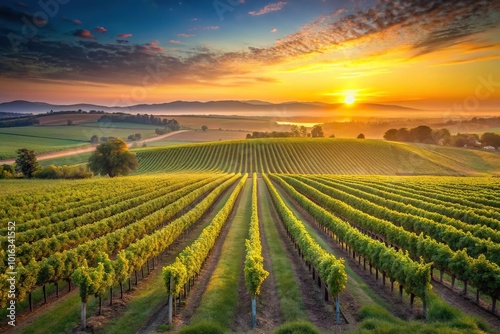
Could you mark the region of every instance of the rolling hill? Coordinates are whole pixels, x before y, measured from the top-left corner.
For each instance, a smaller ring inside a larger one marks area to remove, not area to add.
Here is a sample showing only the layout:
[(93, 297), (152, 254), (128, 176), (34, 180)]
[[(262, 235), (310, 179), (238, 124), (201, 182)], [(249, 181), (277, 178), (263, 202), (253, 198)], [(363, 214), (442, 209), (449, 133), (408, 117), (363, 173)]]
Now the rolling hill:
[(246, 173), (259, 172), (311, 174), (355, 174), (398, 175), (463, 175), (500, 174), (500, 155), (495, 153), (440, 147), (429, 145), (416, 145), (373, 140), (337, 139), (263, 139), (255, 140), (229, 141), (183, 145), (166, 148), (147, 148), (136, 151), (140, 161), (139, 173), (158, 172), (199, 172), (203, 171), (218, 172), (239, 172)]
[[(344, 113), (344, 104), (332, 104), (312, 102), (299, 102), (295, 101), (280, 103), (273, 103), (262, 101), (244, 101), (230, 100), (201, 102), (197, 101), (176, 101), (164, 103), (152, 104), (141, 104), (124, 107), (118, 106), (106, 106), (90, 104), (80, 104), (62, 105), (50, 104), (42, 102), (20, 101), (0, 103), (0, 112), (31, 113), (37, 114), (49, 112), (50, 110), (57, 111), (77, 110), (80, 109), (87, 111), (92, 110), (100, 110), (108, 112), (140, 113), (157, 114), (184, 114), (188, 113), (199, 114), (224, 114), (245, 113), (248, 115), (265, 115), (274, 114), (278, 116), (310, 115), (311, 112), (328, 115), (333, 111)], [(360, 103), (346, 111), (350, 114), (354, 110), (362, 110), (366, 112), (384, 111), (385, 112), (399, 112), (403, 113), (412, 112), (417, 112), (420, 110), (394, 105)]]

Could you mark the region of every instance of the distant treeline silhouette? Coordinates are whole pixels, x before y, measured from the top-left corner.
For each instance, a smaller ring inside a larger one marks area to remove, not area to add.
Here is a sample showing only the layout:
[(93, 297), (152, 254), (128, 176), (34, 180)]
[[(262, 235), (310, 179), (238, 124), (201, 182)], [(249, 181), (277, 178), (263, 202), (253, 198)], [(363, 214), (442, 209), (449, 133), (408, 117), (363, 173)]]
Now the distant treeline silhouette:
[(23, 116), (21, 117), (8, 119), (4, 119), (0, 120), (0, 128), (27, 126), (29, 126), (39, 124), (39, 120), (34, 116)]
[(451, 135), (449, 130), (445, 128), (434, 130), (428, 126), (422, 125), (411, 129), (405, 128), (395, 129), (391, 129), (385, 132), (384, 139), (391, 141), (406, 142), (421, 143), (460, 147), (483, 147), (487, 146), (500, 147), (500, 135), (487, 132), (480, 136), (474, 133), (473, 134), (459, 133), (455, 135)]
[(111, 115), (107, 114), (102, 116), (98, 119), (98, 122), (122, 122), (153, 125), (163, 126), (170, 129), (172, 131), (176, 131), (180, 129), (180, 124), (174, 119), (164, 119), (157, 117), (153, 115), (143, 114), (132, 115), (126, 114), (114, 115), (116, 114)]

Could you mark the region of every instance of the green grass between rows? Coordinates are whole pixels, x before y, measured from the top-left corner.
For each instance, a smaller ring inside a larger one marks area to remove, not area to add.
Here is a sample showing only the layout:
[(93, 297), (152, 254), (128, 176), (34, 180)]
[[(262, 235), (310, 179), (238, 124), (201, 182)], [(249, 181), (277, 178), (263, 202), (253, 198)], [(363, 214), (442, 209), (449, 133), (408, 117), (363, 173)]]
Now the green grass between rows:
[(238, 300), (238, 286), (242, 269), (245, 250), (244, 244), (248, 234), (251, 212), (251, 194), (252, 186), (251, 182), (247, 181), (240, 196), (235, 215), (232, 220), (230, 228), (222, 247), (223, 250), (220, 257), (216, 268), (212, 275), (210, 280), (203, 295), (200, 305), (191, 320), (192, 325), (206, 321), (217, 323), (227, 329), (231, 327)]

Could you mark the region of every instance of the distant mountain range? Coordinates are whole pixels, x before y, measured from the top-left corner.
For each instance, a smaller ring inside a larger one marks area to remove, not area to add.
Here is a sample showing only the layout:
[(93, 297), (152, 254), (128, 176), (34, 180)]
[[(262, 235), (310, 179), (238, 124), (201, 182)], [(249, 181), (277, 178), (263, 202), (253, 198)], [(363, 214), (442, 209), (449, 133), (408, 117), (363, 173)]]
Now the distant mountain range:
[(394, 105), (373, 104), (361, 103), (348, 107), (343, 104), (330, 104), (318, 102), (295, 102), (273, 103), (255, 100), (247, 101), (226, 100), (222, 101), (196, 102), (178, 101), (156, 104), (139, 104), (127, 107), (105, 106), (90, 104), (57, 105), (40, 102), (34, 102), (18, 100), (10, 102), (0, 103), (0, 112), (23, 113), (29, 113), (38, 114), (53, 111), (57, 111), (82, 110), (87, 111), (94, 110), (112, 112), (162, 114), (235, 114), (244, 112), (247, 116), (253, 113), (256, 115), (268, 115), (279, 116), (284, 113), (291, 113), (296, 114), (339, 111), (359, 111), (368, 112), (373, 111), (396, 112), (411, 112), (420, 110)]

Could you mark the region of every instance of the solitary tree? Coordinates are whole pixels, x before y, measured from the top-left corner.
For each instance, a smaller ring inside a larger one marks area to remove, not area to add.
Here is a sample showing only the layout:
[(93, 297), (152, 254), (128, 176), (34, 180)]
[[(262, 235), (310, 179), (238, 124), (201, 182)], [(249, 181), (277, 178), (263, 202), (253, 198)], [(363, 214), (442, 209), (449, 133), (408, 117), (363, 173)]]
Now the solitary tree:
[(73, 121), (69, 119), (67, 121), (67, 125), (70, 126), (74, 125), (73, 124)]
[(89, 159), (89, 168), (97, 174), (104, 175), (109, 175), (111, 178), (119, 175), (126, 175), (131, 171), (137, 170), (138, 162), (136, 155), (129, 151), (126, 142), (118, 138), (109, 140), (108, 140), (108, 141), (99, 145)]
[(99, 137), (98, 135), (93, 135), (90, 140), (92, 144), (95, 144), (99, 143), (100, 138)]
[(204, 125), (200, 128), (204, 131), (204, 132), (208, 130), (208, 126)]
[(17, 150), (16, 167), (16, 171), (21, 173), (27, 178), (32, 178), (34, 174), (38, 168), (38, 164), (37, 160), (36, 155), (33, 150), (29, 150), (24, 148)]
[(360, 133), (357, 137), (357, 139), (365, 139), (365, 135), (362, 133)]
[(315, 125), (311, 131), (311, 136), (314, 137), (324, 137), (324, 135), (322, 127), (319, 125)]

